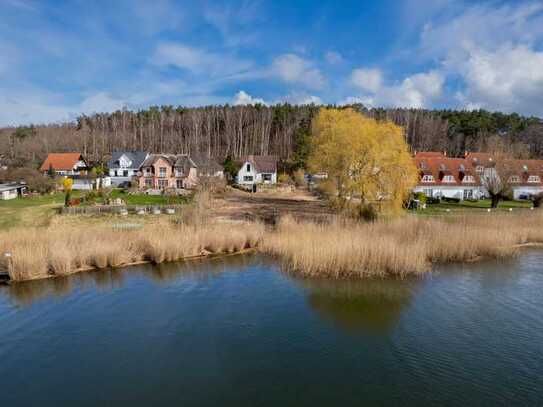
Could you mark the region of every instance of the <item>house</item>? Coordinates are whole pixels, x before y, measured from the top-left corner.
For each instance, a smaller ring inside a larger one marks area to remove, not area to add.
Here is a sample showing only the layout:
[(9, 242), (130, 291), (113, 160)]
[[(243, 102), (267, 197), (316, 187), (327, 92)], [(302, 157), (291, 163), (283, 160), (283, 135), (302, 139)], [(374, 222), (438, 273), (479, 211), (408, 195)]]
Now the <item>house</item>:
[(143, 162), (138, 178), (138, 188), (146, 190), (183, 189), (190, 189), (196, 186), (198, 182), (197, 167), (188, 155), (184, 154), (177, 155), (169, 154), (150, 154)]
[[(415, 154), (414, 161), (419, 171), (420, 179), (413, 192), (421, 192), (430, 197), (444, 197), (462, 199), (480, 199), (490, 196), (485, 186), (490, 177), (496, 176), (496, 160), (490, 153), (476, 153), (466, 152), (463, 158), (457, 158), (447, 157), (445, 153), (425, 152)], [(543, 160), (532, 160), (510, 159), (502, 162), (509, 178), (508, 183), (511, 190), (513, 199), (527, 199), (543, 192)]]
[(111, 179), (111, 184), (114, 186), (126, 186), (137, 176), (145, 160), (149, 157), (149, 153), (138, 151), (120, 151), (116, 152), (113, 152), (111, 158), (108, 162), (109, 175)]
[(27, 189), (26, 185), (25, 183), (12, 182), (8, 183), (0, 183), (0, 200), (7, 200), (14, 199), (23, 195)]
[(78, 175), (82, 175), (86, 174), (89, 168), (81, 153), (75, 152), (71, 153), (50, 153), (39, 169), (41, 172), (47, 175), (52, 171), (56, 175), (62, 175), (67, 176)]
[(241, 185), (268, 184), (277, 184), (277, 158), (274, 156), (269, 156), (249, 155), (240, 159), (241, 166), (236, 178), (236, 182)]
[(414, 192), (423, 192), (426, 196), (439, 198), (443, 197), (461, 199), (482, 199), (485, 195), (481, 183), (480, 174), (476, 172), (472, 163), (468, 160), (464, 158), (452, 158), (447, 156), (446, 153), (432, 152), (415, 153), (414, 161), (419, 171), (419, 181), (417, 185), (414, 189)]
[(197, 173), (198, 177), (216, 177), (221, 179), (224, 178), (224, 170), (223, 166), (218, 163), (213, 159), (203, 153), (194, 153), (189, 155), (191, 159), (197, 167)]

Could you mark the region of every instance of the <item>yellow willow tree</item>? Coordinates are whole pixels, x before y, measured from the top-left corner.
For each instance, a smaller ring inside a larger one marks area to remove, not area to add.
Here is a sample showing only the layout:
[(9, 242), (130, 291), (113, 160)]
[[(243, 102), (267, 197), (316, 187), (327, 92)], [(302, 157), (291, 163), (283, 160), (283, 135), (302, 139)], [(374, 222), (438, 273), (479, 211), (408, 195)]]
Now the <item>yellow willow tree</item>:
[(322, 108), (312, 122), (312, 143), (309, 164), (310, 170), (327, 172), (329, 179), (336, 181), (339, 203), (352, 202), (359, 202), (361, 206), (372, 205), (378, 202), (393, 211), (398, 211), (417, 181), (417, 171), (405, 141), (403, 129), (389, 122), (380, 122), (366, 117), (352, 109), (330, 109)]

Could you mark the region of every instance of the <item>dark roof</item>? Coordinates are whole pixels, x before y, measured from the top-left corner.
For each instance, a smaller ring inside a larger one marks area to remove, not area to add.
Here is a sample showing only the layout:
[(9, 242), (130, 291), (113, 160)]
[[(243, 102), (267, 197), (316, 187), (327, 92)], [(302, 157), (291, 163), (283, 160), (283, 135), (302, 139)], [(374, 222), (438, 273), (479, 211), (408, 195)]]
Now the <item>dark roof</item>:
[(148, 153), (140, 151), (117, 151), (112, 153), (112, 156), (108, 163), (108, 168), (112, 169), (116, 169), (120, 168), (119, 163), (119, 159), (124, 155), (128, 157), (132, 162), (132, 166), (129, 168), (140, 168), (146, 158)]
[(249, 155), (250, 156), (241, 157), (241, 162), (249, 162), (253, 164), (256, 169), (258, 173), (272, 173), (277, 171), (277, 157), (273, 156)]
[(215, 172), (222, 171), (223, 167), (213, 159), (209, 157), (204, 153), (194, 153), (190, 155), (190, 157), (200, 171), (207, 172)]

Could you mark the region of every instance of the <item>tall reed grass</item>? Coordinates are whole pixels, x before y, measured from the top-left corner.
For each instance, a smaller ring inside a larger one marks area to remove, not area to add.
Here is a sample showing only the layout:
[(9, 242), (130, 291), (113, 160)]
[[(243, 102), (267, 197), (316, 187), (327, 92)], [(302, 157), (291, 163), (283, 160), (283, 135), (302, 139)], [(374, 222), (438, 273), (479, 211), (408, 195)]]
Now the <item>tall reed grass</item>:
[(13, 254), (9, 260), (3, 256), (0, 260), (0, 267), (9, 270), (11, 280), (27, 280), (69, 274), (82, 269), (116, 267), (136, 262), (147, 261), (158, 263), (173, 261), (204, 254), (234, 253), (244, 249), (256, 247), (262, 238), (264, 228), (259, 224), (210, 224), (195, 226), (180, 224), (150, 224), (139, 230), (116, 230), (107, 226), (79, 227), (62, 225), (46, 228), (19, 229), (0, 233), (0, 253), (9, 252)]
[(283, 259), (289, 270), (295, 271), (304, 276), (314, 276), (340, 278), (419, 275), (430, 271), (432, 262), (463, 262), (481, 258), (501, 258), (515, 255), (519, 244), (543, 242), (543, 212), (524, 213), (518, 215), (508, 214), (478, 216), (474, 215), (433, 219), (411, 216), (397, 219), (363, 224), (337, 220), (329, 224), (300, 223), (288, 217), (281, 220), (275, 231), (265, 237), (262, 250)]

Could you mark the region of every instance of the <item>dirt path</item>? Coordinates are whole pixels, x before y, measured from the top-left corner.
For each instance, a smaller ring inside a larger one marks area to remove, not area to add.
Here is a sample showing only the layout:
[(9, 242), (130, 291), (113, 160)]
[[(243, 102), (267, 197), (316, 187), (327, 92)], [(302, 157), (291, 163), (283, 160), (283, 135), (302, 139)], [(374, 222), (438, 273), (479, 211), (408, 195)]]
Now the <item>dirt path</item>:
[(286, 214), (289, 214), (297, 219), (306, 220), (323, 220), (329, 217), (333, 213), (326, 203), (305, 190), (296, 190), (292, 192), (264, 192), (252, 193), (231, 189), (222, 198), (214, 200), (212, 212), (214, 217), (229, 220), (260, 220), (268, 223), (272, 223), (279, 217)]

